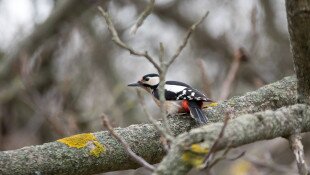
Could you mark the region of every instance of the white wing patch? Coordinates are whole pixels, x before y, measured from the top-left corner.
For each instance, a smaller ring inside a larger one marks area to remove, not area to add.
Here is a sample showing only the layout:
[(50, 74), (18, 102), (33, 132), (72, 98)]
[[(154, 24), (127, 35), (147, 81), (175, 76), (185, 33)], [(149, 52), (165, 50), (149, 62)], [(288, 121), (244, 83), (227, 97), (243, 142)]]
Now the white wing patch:
[(177, 85), (172, 85), (166, 84), (165, 87), (166, 90), (169, 91), (176, 93), (180, 92), (186, 88), (188, 87)]

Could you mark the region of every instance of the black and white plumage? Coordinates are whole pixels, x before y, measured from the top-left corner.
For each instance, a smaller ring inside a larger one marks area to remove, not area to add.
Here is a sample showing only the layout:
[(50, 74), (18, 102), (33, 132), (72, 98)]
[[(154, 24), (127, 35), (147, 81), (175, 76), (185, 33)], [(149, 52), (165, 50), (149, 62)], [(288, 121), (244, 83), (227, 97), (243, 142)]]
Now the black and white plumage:
[[(176, 81), (166, 81), (165, 86), (165, 97), (166, 101), (164, 105), (166, 106), (167, 112), (171, 115), (181, 112), (189, 112), (194, 119), (199, 123), (202, 124), (207, 122), (207, 118), (204, 113), (202, 109), (203, 102), (211, 102), (213, 101), (202, 93), (188, 85), (184, 83)], [(136, 83), (130, 84), (128, 86), (136, 86), (141, 87), (146, 90), (153, 95), (155, 101), (158, 105), (160, 104), (159, 99), (159, 91), (158, 86), (160, 82), (158, 74), (148, 74), (143, 76), (141, 80)]]

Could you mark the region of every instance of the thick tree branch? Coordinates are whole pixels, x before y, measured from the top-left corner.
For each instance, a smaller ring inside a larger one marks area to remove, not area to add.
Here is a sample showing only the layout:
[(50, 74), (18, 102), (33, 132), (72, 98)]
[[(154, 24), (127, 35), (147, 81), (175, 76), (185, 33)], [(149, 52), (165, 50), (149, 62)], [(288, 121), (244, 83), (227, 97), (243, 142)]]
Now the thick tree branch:
[(298, 103), (305, 103), (310, 104), (310, 63), (309, 65), (310, 52), (310, 0), (301, 0), (297, 1), (293, 0), (286, 0), (287, 18), (288, 22), (288, 26), (290, 37), (291, 47), (293, 58), (295, 71), (298, 79)]
[[(281, 108), (275, 111), (268, 110), (266, 111), (253, 114), (246, 114), (230, 121), (222, 138), (220, 143), (216, 146), (219, 150), (224, 148), (229, 144), (233, 147), (235, 147), (254, 142), (260, 140), (271, 139), (282, 136), (287, 136), (295, 132), (296, 128), (300, 128), (301, 132), (306, 132), (310, 131), (310, 107), (302, 104), (297, 104), (295, 105)], [(190, 132), (179, 135), (168, 154), (160, 164), (154, 174), (175, 174), (180, 175), (185, 174), (194, 166), (199, 166), (198, 162), (204, 158), (201, 150), (209, 150), (221, 131), (223, 123), (215, 123), (191, 130)], [(196, 149), (198, 144), (201, 149)], [(188, 154), (192, 154), (189, 158)], [(195, 147), (191, 146), (195, 145)]]
[[(78, 148), (70, 147), (62, 142), (57, 141), (40, 145), (27, 147), (16, 150), (0, 152), (0, 174), (34, 174), (35, 172), (43, 174), (88, 174), (135, 168), (139, 167), (138, 163), (133, 162), (124, 149), (122, 145), (113, 138), (107, 131), (99, 132), (93, 134), (94, 137), (89, 137), (89, 135), (81, 135), (80, 139), (73, 140), (77, 137), (71, 137), (70, 145), (77, 146), (82, 146)], [(222, 121), (228, 109), (233, 109), (232, 117), (236, 117), (241, 114), (257, 112), (268, 109), (275, 109), (282, 106), (293, 105), (296, 101), (296, 77), (287, 77), (282, 80), (266, 86), (254, 92), (248, 93), (243, 96), (230, 99), (221, 103), (215, 107), (207, 109), (206, 113), (212, 122)], [(133, 125), (126, 128), (119, 128), (115, 129), (116, 133), (126, 140), (133, 151), (150, 163), (157, 163), (161, 160), (165, 153), (164, 149), (159, 141), (160, 135), (156, 128), (153, 125), (147, 124), (141, 125)], [(172, 117), (168, 119), (169, 124), (172, 131), (175, 135), (188, 131), (195, 126), (195, 122), (188, 116)], [(81, 145), (81, 142), (85, 142), (85, 138), (91, 138), (85, 145)]]

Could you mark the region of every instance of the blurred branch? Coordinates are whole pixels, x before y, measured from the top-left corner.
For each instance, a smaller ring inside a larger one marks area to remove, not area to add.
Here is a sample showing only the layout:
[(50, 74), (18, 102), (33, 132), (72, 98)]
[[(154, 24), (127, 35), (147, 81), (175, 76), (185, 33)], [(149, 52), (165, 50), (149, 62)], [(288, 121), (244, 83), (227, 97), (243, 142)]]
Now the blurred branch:
[[(296, 104), (288, 107), (283, 107), (274, 111), (269, 110), (252, 114), (248, 114), (242, 115), (230, 121), (225, 130), (225, 133), (218, 145), (217, 150), (223, 149), (231, 143), (231, 147), (236, 147), (256, 141), (261, 140), (271, 139), (282, 136), (286, 136), (292, 132), (297, 128), (301, 128), (301, 132), (310, 132), (310, 107), (303, 104)], [(169, 152), (155, 170), (154, 174), (176, 174), (180, 175), (185, 174), (193, 167), (201, 166), (197, 162), (200, 158), (200, 154), (197, 154), (193, 148), (192, 159), (186, 159), (186, 148), (194, 144), (199, 144), (205, 150), (209, 150), (210, 146), (217, 139), (223, 125), (223, 123), (214, 123), (206, 126), (193, 129), (190, 132), (179, 135), (176, 139)], [(193, 160), (197, 160), (194, 164)]]
[(137, 155), (137, 154), (133, 152), (127, 142), (120, 136), (115, 132), (109, 121), (107, 117), (103, 114), (102, 116), (103, 120), (103, 125), (105, 126), (115, 139), (116, 139), (124, 146), (126, 151), (128, 155), (130, 155), (132, 159), (133, 159), (142, 166), (151, 171), (154, 171), (154, 166), (153, 166), (147, 162), (141, 157)]
[(307, 166), (305, 159), (304, 151), (303, 146), (301, 141), (301, 137), (300, 133), (296, 133), (296, 134), (291, 135), (288, 140), (291, 148), (294, 154), (297, 164), (298, 170), (300, 175), (309, 175), (310, 173)]
[(208, 78), (206, 70), (204, 66), (203, 61), (202, 59), (198, 59), (197, 62), (197, 64), (200, 70), (201, 74), (201, 80), (203, 81), (201, 81), (203, 84), (203, 88), (207, 96), (212, 99), (211, 87), (210, 82)]
[(93, 4), (86, 0), (83, 0), (78, 3), (74, 0), (69, 0), (61, 2), (63, 1), (58, 2), (55, 9), (51, 13), (49, 17), (41, 24), (37, 26), (30, 36), (24, 39), (14, 51), (14, 52), (8, 55), (4, 63), (1, 64), (0, 69), (0, 80), (5, 79), (3, 78), (8, 78), (12, 70), (12, 66), (13, 66), (20, 56), (30, 56), (49, 39), (54, 35), (58, 33), (59, 29), (62, 24), (74, 16), (80, 15), (82, 11), (86, 10), (93, 5)]
[(220, 92), (221, 92), (219, 99), (219, 100), (223, 100), (227, 99), (230, 93), (232, 88), (231, 86), (235, 79), (239, 69), (241, 62), (243, 62), (247, 61), (247, 58), (245, 54), (243, 49), (241, 48), (239, 48), (236, 52), (234, 56), (233, 62), (231, 64), (228, 72), (226, 77), (224, 81)]
[[(97, 157), (89, 154), (90, 148), (86, 146), (82, 148), (73, 148), (58, 142), (52, 142), (41, 145), (28, 147), (16, 150), (0, 152), (0, 172), (3, 174), (32, 174), (36, 173), (47, 174), (88, 174), (136, 168), (140, 166), (131, 160), (120, 143), (116, 142), (114, 138), (110, 136), (108, 131), (93, 133), (97, 139), (104, 147), (105, 151)], [(229, 111), (233, 110), (231, 117), (236, 117), (242, 114), (256, 112), (268, 109), (273, 109), (296, 103), (296, 78), (289, 77), (282, 80), (266, 86), (240, 97), (236, 97), (221, 103), (218, 106), (206, 109), (207, 115), (215, 122), (222, 121), (225, 114)], [(120, 136), (124, 138), (131, 147), (134, 152), (152, 164), (160, 162), (165, 154), (164, 148), (159, 140), (160, 136), (159, 132), (153, 125), (147, 124), (133, 125), (126, 128), (119, 128), (115, 129)], [(187, 131), (196, 126), (194, 121), (189, 116), (169, 117), (168, 122), (172, 132), (176, 135)], [(233, 126), (240, 129), (242, 125), (235, 126), (230, 123), (227, 127)], [(221, 129), (216, 123), (212, 128), (220, 130)], [(236, 130), (237, 134), (233, 136), (239, 136), (243, 131)], [(213, 136), (212, 132), (202, 136)], [(217, 132), (213, 139), (217, 137), (219, 132)], [(259, 121), (254, 121), (256, 125)], [(273, 130), (274, 133), (279, 130)], [(288, 124), (294, 124), (293, 122)]]
[(151, 13), (153, 9), (155, 2), (155, 0), (150, 0), (150, 2), (145, 9), (140, 15), (137, 21), (132, 27), (130, 30), (130, 33), (135, 34), (140, 26), (142, 25), (144, 21)]
[[(207, 29), (202, 27), (201, 28), (197, 28), (197, 30), (198, 31), (194, 32), (198, 34), (194, 36), (194, 42), (198, 43), (197, 46), (201, 46), (203, 50), (208, 49), (223, 56), (223, 58), (230, 58), (231, 56), (230, 50), (226, 46), (226, 45), (225, 41), (222, 41), (217, 38), (215, 38), (209, 34)], [(186, 30), (193, 22), (193, 21), (186, 17), (179, 9), (179, 3), (182, 1), (173, 1), (173, 2), (167, 5), (163, 6), (156, 6), (153, 11), (153, 13), (154, 13), (164, 21), (171, 20), (175, 22), (182, 28)]]
[(281, 165), (273, 161), (269, 153), (266, 157), (265, 155), (264, 158), (258, 158), (254, 156), (245, 156), (244, 159), (248, 161), (254, 165), (254, 166), (261, 167), (283, 174), (290, 174), (288, 175), (298, 174), (293, 169), (287, 166)]

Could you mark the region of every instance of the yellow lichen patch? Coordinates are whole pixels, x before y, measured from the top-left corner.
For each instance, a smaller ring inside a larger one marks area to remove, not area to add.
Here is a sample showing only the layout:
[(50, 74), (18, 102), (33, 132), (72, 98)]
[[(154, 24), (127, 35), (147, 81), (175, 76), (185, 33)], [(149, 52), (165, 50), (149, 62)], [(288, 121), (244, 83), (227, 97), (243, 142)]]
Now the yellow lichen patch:
[(214, 107), (218, 106), (218, 103), (217, 102), (213, 102), (213, 103), (208, 104), (208, 107)]
[(192, 145), (191, 146), (191, 151), (196, 153), (203, 154), (208, 154), (209, 150), (210, 149), (202, 147), (200, 144), (194, 144)]
[(205, 157), (209, 153), (209, 149), (204, 147), (199, 144), (194, 144), (192, 145), (191, 145), (190, 149), (184, 152), (184, 154), (182, 156), (182, 160), (187, 163), (195, 167), (195, 168), (199, 168), (203, 165)]
[(64, 138), (57, 140), (58, 142), (66, 144), (67, 146), (80, 149), (85, 147), (89, 145), (93, 145), (90, 148), (90, 154), (96, 157), (99, 157), (100, 153), (101, 153), (105, 151), (105, 147), (100, 143), (94, 135), (95, 134), (89, 133), (83, 133), (85, 134), (80, 134)]
[(196, 154), (190, 151), (186, 151), (182, 156), (182, 160), (187, 163), (191, 165), (196, 168), (200, 168), (203, 165), (204, 159), (205, 156), (198, 154)]
[(95, 146), (95, 148), (91, 149), (90, 154), (96, 157), (99, 157), (100, 153), (104, 152), (105, 150), (104, 146), (100, 143), (97, 141), (93, 141), (93, 143)]
[(214, 103), (207, 104), (202, 107), (204, 108), (214, 107), (218, 106), (218, 103), (217, 102), (212, 102)]

